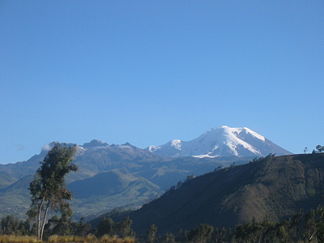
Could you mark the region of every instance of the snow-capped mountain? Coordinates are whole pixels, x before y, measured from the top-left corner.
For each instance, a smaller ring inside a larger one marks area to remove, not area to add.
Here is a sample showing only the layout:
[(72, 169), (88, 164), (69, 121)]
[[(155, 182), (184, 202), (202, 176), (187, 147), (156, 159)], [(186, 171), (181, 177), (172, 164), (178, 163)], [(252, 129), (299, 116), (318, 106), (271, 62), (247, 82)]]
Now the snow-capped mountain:
[(265, 156), (271, 153), (278, 155), (291, 154), (290, 152), (275, 144), (263, 136), (250, 129), (245, 127), (239, 128), (234, 128), (226, 126), (221, 126), (221, 127), (209, 130), (197, 138), (190, 141), (184, 141), (177, 139), (172, 140), (165, 144), (160, 146), (149, 146), (147, 149), (153, 153), (162, 156), (174, 157), (185, 156), (192, 156), (200, 158), (209, 157), (211, 158), (216, 157), (230, 156), (245, 157), (252, 156), (256, 157), (261, 156)]

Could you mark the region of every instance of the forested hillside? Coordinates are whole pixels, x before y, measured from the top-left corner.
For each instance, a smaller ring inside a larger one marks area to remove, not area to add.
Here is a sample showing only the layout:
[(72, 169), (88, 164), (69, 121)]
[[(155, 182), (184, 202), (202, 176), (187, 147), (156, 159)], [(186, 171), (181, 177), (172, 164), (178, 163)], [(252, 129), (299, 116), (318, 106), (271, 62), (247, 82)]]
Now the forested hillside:
[(275, 222), (295, 214), (301, 210), (307, 211), (323, 204), (324, 200), (324, 154), (305, 154), (275, 157), (271, 155), (264, 158), (255, 160), (247, 164), (223, 169), (203, 175), (187, 181), (178, 188), (170, 190), (157, 200), (145, 205), (140, 209), (129, 215), (134, 221), (135, 229), (140, 230), (145, 229), (154, 223), (162, 231), (173, 231), (195, 227), (202, 223), (218, 226), (231, 226), (250, 222), (254, 220), (258, 222), (267, 219)]

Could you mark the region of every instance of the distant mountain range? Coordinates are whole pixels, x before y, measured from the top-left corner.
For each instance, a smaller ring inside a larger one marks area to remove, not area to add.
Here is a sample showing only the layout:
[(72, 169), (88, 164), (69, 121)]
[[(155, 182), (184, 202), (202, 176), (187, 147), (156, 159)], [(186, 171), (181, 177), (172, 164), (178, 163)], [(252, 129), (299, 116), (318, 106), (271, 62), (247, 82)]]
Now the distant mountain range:
[[(129, 144), (117, 145), (109, 145), (98, 140), (94, 140), (77, 148), (77, 154), (74, 161), (78, 168), (78, 172), (68, 175), (66, 182), (73, 195), (72, 206), (75, 216), (95, 216), (111, 210), (115, 208), (136, 208), (147, 202), (156, 198), (172, 186), (183, 180), (188, 176), (193, 175), (199, 175), (215, 169), (228, 166), (234, 163), (239, 164), (248, 162), (248, 158), (225, 157), (219, 158), (209, 158), (201, 159), (192, 157), (164, 158)], [(34, 174), (48, 151), (42, 149), (41, 153), (32, 157), (28, 161), (12, 164), (0, 165), (0, 217), (5, 215), (13, 213), (23, 217), (30, 204), (30, 199), (28, 189), (29, 184), (32, 179)]]
[(295, 214), (302, 210), (308, 211), (324, 204), (324, 153), (321, 154), (311, 154), (283, 156), (278, 157), (270, 156), (244, 165), (225, 168), (188, 180), (178, 187), (168, 191), (161, 197), (145, 205), (139, 210), (124, 214), (130, 216), (137, 232), (143, 232), (152, 224), (156, 225), (160, 232), (173, 232), (183, 229), (190, 229), (196, 227), (200, 224), (208, 224), (216, 226), (232, 226), (253, 221), (260, 221), (267, 219), (273, 221), (278, 221)]
[(228, 156), (245, 157), (253, 157), (265, 156), (271, 153), (279, 155), (291, 154), (290, 152), (275, 144), (263, 136), (250, 129), (245, 127), (241, 128), (234, 128), (226, 126), (221, 126), (221, 127), (210, 130), (198, 137), (190, 141), (184, 141), (177, 139), (172, 140), (165, 144), (160, 146), (149, 146), (147, 149), (153, 153), (161, 156), (174, 157), (191, 156), (199, 158), (204, 158), (208, 157), (211, 158)]
[[(77, 153), (74, 161), (79, 168), (78, 172), (70, 174), (66, 181), (73, 194), (72, 207), (77, 216), (94, 216), (118, 207), (131, 208), (136, 208), (156, 198), (171, 187), (193, 175), (197, 176), (215, 170), (235, 164), (243, 164), (254, 158), (270, 153), (290, 153), (249, 129), (245, 128), (240, 129), (236, 128), (223, 127), (214, 129), (206, 133), (199, 138), (189, 142), (171, 143), (168, 150), (167, 145), (155, 148), (143, 149), (134, 146), (128, 143), (120, 145), (109, 144), (96, 140), (77, 146)], [(30, 201), (28, 187), (33, 175), (46, 155), (52, 145), (50, 143), (38, 154), (26, 161), (12, 164), (0, 165), (0, 216), (13, 213), (22, 216), (29, 206)], [(177, 153), (173, 153), (175, 149)]]

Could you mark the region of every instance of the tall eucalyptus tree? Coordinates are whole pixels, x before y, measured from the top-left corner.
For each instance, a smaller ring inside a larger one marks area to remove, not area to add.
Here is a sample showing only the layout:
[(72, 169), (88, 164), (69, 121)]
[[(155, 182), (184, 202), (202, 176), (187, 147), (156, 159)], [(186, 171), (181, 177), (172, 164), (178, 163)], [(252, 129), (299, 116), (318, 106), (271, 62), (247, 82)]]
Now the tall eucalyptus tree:
[(54, 143), (52, 148), (42, 162), (40, 167), (36, 172), (34, 178), (29, 187), (32, 202), (29, 210), (26, 214), (36, 223), (37, 235), (39, 239), (43, 238), (44, 229), (48, 219), (49, 211), (51, 210), (56, 213), (60, 212), (62, 217), (71, 216), (72, 212), (69, 206), (69, 202), (68, 201), (72, 199), (72, 195), (66, 188), (64, 178), (69, 172), (77, 170), (77, 166), (71, 162), (76, 151), (76, 146), (67, 145), (67, 144)]

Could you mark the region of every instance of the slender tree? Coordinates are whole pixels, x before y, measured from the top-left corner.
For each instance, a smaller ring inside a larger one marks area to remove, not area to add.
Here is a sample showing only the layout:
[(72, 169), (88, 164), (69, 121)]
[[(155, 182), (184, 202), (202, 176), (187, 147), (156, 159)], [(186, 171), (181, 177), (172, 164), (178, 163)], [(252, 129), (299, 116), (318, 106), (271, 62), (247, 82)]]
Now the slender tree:
[(149, 226), (149, 228), (146, 235), (146, 242), (149, 243), (154, 243), (156, 241), (157, 231), (157, 226), (153, 224)]
[(112, 235), (116, 233), (114, 231), (115, 225), (114, 221), (110, 218), (104, 217), (99, 223), (97, 227), (97, 236), (102, 236), (106, 234)]
[(134, 233), (131, 226), (132, 226), (132, 220), (128, 217), (127, 217), (123, 219), (123, 220), (116, 224), (116, 230), (119, 236), (122, 237), (133, 236), (134, 234)]
[(188, 238), (189, 242), (200, 243), (206, 243), (210, 238), (211, 237), (214, 230), (214, 227), (206, 224), (200, 224), (198, 228), (191, 230), (188, 234)]
[(72, 146), (64, 144), (54, 143), (53, 147), (49, 152), (41, 164), (34, 177), (34, 179), (30, 184), (29, 188), (31, 195), (32, 203), (27, 215), (36, 222), (37, 237), (42, 240), (45, 226), (48, 219), (49, 210), (52, 210), (56, 212), (60, 212), (62, 216), (66, 217), (68, 212), (69, 217), (72, 213), (69, 206), (68, 200), (71, 200), (72, 196), (70, 192), (66, 189), (64, 179), (67, 174), (72, 171), (76, 171), (77, 167), (72, 162), (72, 160), (76, 150), (76, 146)]
[(171, 233), (168, 233), (164, 234), (164, 235), (161, 240), (161, 243), (176, 243), (175, 238), (175, 236)]

